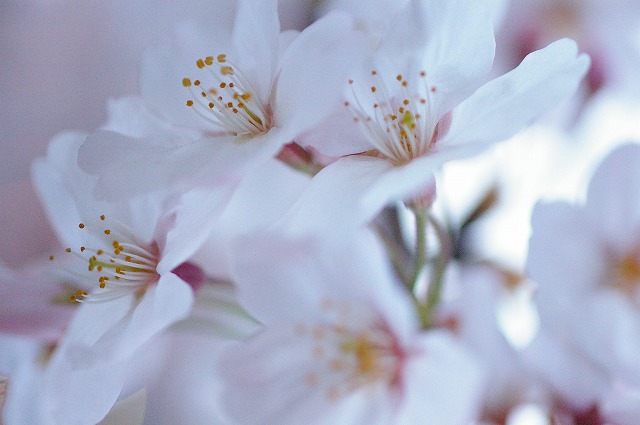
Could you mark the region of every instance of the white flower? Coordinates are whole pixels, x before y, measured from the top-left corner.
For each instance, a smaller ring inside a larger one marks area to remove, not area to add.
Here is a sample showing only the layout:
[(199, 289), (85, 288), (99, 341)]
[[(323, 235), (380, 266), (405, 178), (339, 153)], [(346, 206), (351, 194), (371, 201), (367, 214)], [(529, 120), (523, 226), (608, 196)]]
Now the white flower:
[[(640, 388), (640, 266), (640, 192), (637, 188), (640, 181), (640, 147), (629, 144), (617, 149), (606, 158), (592, 177), (585, 204), (574, 206), (559, 202), (537, 205), (532, 218), (532, 235), (527, 266), (531, 276), (540, 286), (537, 300), (542, 322), (541, 334), (527, 354), (530, 361), (578, 411), (596, 405), (602, 407), (611, 392), (631, 395)], [(640, 412), (640, 404), (636, 400), (635, 408)], [(629, 403), (635, 398), (629, 395)]]
[(34, 181), (55, 229), (61, 239), (68, 247), (66, 256), (52, 259), (70, 272), (74, 282), (80, 285), (72, 299), (84, 303), (77, 310), (46, 367), (42, 391), (46, 415), (56, 423), (94, 423), (102, 419), (116, 401), (124, 383), (130, 358), (140, 346), (167, 327), (188, 315), (193, 302), (193, 292), (204, 281), (204, 273), (188, 260), (208, 236), (210, 227), (216, 218), (210, 213), (227, 198), (220, 192), (189, 192), (174, 200), (170, 193), (159, 193), (118, 203), (97, 202), (90, 196), (96, 180), (78, 170), (74, 160), (78, 148), (84, 139), (82, 134), (61, 135), (51, 143), (47, 158), (38, 160), (34, 165)]
[[(193, 58), (192, 62), (196, 77), (183, 76), (170, 84), (183, 86), (184, 94), (179, 98), (172, 97), (163, 74), (175, 67), (165, 55), (156, 54), (143, 77), (143, 89), (155, 99), (165, 93), (171, 97), (170, 108), (154, 108), (171, 123), (202, 132), (200, 140), (177, 143), (169, 141), (154, 150), (147, 140), (130, 139), (111, 132), (99, 132), (89, 137), (80, 152), (80, 164), (87, 172), (101, 175), (100, 184), (112, 191), (114, 187), (127, 188), (126, 181), (141, 179), (153, 187), (160, 187), (168, 181), (177, 182), (202, 179), (231, 181), (233, 176), (242, 177), (247, 169), (275, 156), (284, 145), (291, 142), (303, 132), (318, 124), (338, 101), (350, 69), (359, 59), (357, 34), (350, 18), (343, 14), (330, 14), (299, 33), (289, 31), (280, 33), (276, 0), (241, 1), (235, 24), (232, 48)], [(106, 149), (117, 149), (118, 154), (105, 159), (99, 155)], [(177, 108), (188, 109), (192, 117), (177, 120), (185, 113), (172, 113)]]
[(432, 424), (464, 423), (474, 415), (482, 376), (474, 360), (444, 331), (420, 331), (411, 301), (396, 287), (375, 244), (368, 240), (368, 246), (335, 244), (330, 247), (306, 239), (294, 242), (268, 237), (243, 244), (235, 252), (235, 271), (239, 286), (241, 303), (266, 327), (257, 336), (230, 349), (223, 357), (218, 370), (224, 383), (220, 403), (235, 423), (296, 424), (300, 423), (411, 424), (427, 421)]
[[(338, 216), (344, 223), (367, 222), (388, 202), (405, 199), (423, 189), (432, 178), (434, 169), (445, 161), (469, 156), (513, 135), (536, 117), (573, 93), (590, 64), (587, 56), (577, 54), (576, 43), (565, 39), (531, 54), (514, 70), (483, 85), (492, 66), (495, 44), (492, 25), (492, 9), (482, 2), (456, 0), (447, 2), (411, 1), (376, 52), (366, 76), (352, 78), (353, 95), (345, 104), (345, 109), (334, 127), (329, 123), (309, 134), (305, 141), (324, 154), (345, 156), (320, 172), (298, 206), (305, 221), (316, 221), (333, 226)], [(346, 116), (362, 129), (361, 135), (331, 133), (331, 128), (344, 129)], [(334, 205), (332, 214), (317, 214), (318, 202)]]

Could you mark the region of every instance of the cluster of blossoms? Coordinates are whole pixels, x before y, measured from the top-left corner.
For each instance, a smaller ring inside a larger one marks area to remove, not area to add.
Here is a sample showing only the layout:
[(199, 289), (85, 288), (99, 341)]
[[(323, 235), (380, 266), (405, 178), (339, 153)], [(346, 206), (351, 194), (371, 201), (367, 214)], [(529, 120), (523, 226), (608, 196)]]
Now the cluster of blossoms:
[[(111, 100), (105, 125), (93, 133), (65, 132), (52, 139), (46, 155), (32, 163), (32, 182), (58, 240), (59, 248), (19, 269), (0, 265), (0, 408), (5, 424), (427, 424), (432, 425), (515, 424), (533, 408), (540, 424), (638, 424), (640, 408), (640, 147), (630, 142), (616, 149), (593, 174), (585, 201), (538, 203), (531, 217), (532, 232), (526, 266), (519, 271), (474, 255), (469, 231), (496, 207), (496, 190), (489, 190), (461, 221), (449, 216), (448, 163), (477, 156), (512, 137), (549, 112), (560, 111), (570, 129), (585, 106), (615, 76), (606, 43), (587, 43), (587, 31), (578, 35), (592, 59), (571, 39), (546, 40), (555, 33), (531, 22), (549, 12), (540, 6), (518, 33), (506, 24), (512, 11), (503, 0), (326, 1), (315, 5), (313, 17), (297, 31), (281, 29), (277, 0), (238, 0), (231, 29), (188, 25), (172, 45), (149, 49), (142, 65), (140, 95)], [(496, 37), (504, 34), (521, 49), (499, 53), (495, 64)], [(580, 4), (558, 1), (578, 19)]]

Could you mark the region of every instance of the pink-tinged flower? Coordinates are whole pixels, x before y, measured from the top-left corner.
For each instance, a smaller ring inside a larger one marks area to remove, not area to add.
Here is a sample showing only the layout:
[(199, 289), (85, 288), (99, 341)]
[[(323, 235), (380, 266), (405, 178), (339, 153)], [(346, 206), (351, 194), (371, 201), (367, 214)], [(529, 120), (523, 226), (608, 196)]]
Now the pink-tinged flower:
[[(494, 143), (510, 137), (541, 114), (573, 93), (589, 66), (589, 57), (577, 54), (577, 45), (571, 40), (561, 40), (526, 57), (516, 69), (485, 84), (493, 61), (495, 44), (492, 25), (492, 9), (482, 2), (457, 0), (447, 2), (413, 1), (408, 4), (397, 24), (400, 28), (392, 28), (372, 59), (366, 74), (352, 79), (353, 92), (335, 126), (330, 123), (310, 133), (302, 143), (310, 144), (324, 154), (344, 157), (320, 172), (299, 206), (306, 221), (310, 216), (332, 226), (338, 216), (342, 222), (366, 222), (389, 201), (404, 200), (429, 184), (435, 168), (446, 161), (469, 156), (486, 149)], [(351, 131), (346, 135), (330, 134), (332, 128), (345, 129), (346, 117), (361, 130), (359, 137)], [(318, 202), (332, 205), (336, 214), (317, 214)]]
[(66, 291), (64, 273), (58, 273), (52, 265), (34, 265), (30, 268), (18, 271), (7, 270), (0, 265), (0, 332), (24, 336), (44, 341), (55, 341), (61, 336), (74, 310), (72, 305), (60, 299), (60, 295)]
[[(80, 152), (79, 163), (88, 172), (100, 175), (100, 184), (110, 189), (127, 188), (126, 181), (141, 179), (159, 188), (167, 181), (230, 179), (244, 174), (245, 170), (276, 155), (283, 146), (320, 122), (338, 102), (349, 71), (359, 57), (359, 39), (351, 19), (343, 14), (330, 14), (299, 33), (280, 32), (276, 0), (241, 1), (235, 24), (232, 46), (224, 46), (217, 52), (201, 52), (190, 60), (193, 70), (167, 83), (166, 77), (176, 66), (166, 54), (158, 53), (147, 62), (143, 76), (143, 94), (152, 108), (165, 119), (182, 127), (201, 130), (200, 140), (177, 143), (171, 142), (152, 147), (149, 140), (130, 139), (111, 132), (98, 132), (89, 137)], [(101, 158), (104, 149), (117, 151), (117, 155)], [(172, 95), (174, 86), (182, 86), (182, 96)], [(202, 40), (214, 42), (203, 35)]]
[(295, 424), (301, 423), (412, 424), (427, 421), (433, 424), (465, 423), (474, 415), (480, 388), (482, 374), (477, 364), (451, 336), (443, 331), (420, 331), (412, 302), (395, 284), (376, 244), (367, 239), (367, 245), (335, 243), (330, 247), (310, 240), (286, 241), (272, 236), (246, 241), (234, 253), (234, 266), (241, 304), (264, 325), (264, 329), (252, 339), (237, 344), (223, 355), (218, 370), (224, 385), (220, 392), (220, 403), (234, 423)]
[(637, 2), (628, 0), (616, 0), (606, 3), (590, 0), (552, 0), (544, 2), (532, 2), (524, 0), (511, 1), (501, 30), (497, 32), (499, 43), (505, 47), (499, 54), (499, 60), (506, 67), (513, 67), (527, 54), (544, 46), (553, 40), (564, 37), (574, 38), (591, 57), (593, 63), (585, 79), (586, 94), (594, 94), (603, 88), (613, 87), (626, 90), (632, 87), (638, 88), (636, 71), (640, 63), (640, 49), (637, 38), (637, 31), (640, 25), (640, 10)]
[(639, 413), (640, 405), (635, 395), (640, 388), (640, 223), (640, 146), (628, 144), (617, 149), (604, 160), (593, 176), (584, 205), (570, 205), (563, 203), (539, 204), (534, 211), (532, 219), (532, 236), (529, 248), (528, 267), (530, 275), (539, 285), (537, 302), (542, 324), (541, 333), (526, 354), (530, 362), (576, 410), (587, 410), (596, 404), (605, 417), (616, 409), (611, 400), (611, 394), (620, 394), (620, 408), (627, 411), (632, 405)]
[(53, 262), (67, 269), (78, 287), (71, 299), (82, 303), (69, 324), (66, 333), (58, 343), (44, 373), (43, 393), (47, 403), (45, 410), (48, 416), (61, 423), (94, 423), (102, 419), (116, 401), (123, 385), (131, 356), (146, 341), (189, 314), (193, 301), (193, 293), (204, 280), (204, 273), (187, 261), (208, 236), (211, 225), (215, 220), (213, 205), (221, 205), (227, 198), (223, 192), (189, 192), (175, 199), (171, 193), (159, 193), (118, 203), (97, 202), (91, 198), (95, 178), (87, 175), (77, 168), (74, 158), (85, 137), (80, 134), (65, 134), (52, 141), (47, 157), (36, 161), (33, 168), (34, 181), (53, 225), (61, 240), (68, 246), (66, 255), (53, 258)]
[(467, 266), (451, 263), (448, 268), (446, 285), (443, 291), (443, 302), (438, 311), (438, 321), (452, 330), (460, 340), (464, 342), (483, 363), (487, 370), (487, 383), (482, 394), (482, 419), (501, 423), (511, 414), (513, 409), (522, 404), (541, 400), (546, 394), (544, 387), (536, 375), (527, 369), (518, 351), (526, 346), (535, 335), (537, 322), (529, 291), (525, 282), (517, 281), (519, 277), (486, 265)]

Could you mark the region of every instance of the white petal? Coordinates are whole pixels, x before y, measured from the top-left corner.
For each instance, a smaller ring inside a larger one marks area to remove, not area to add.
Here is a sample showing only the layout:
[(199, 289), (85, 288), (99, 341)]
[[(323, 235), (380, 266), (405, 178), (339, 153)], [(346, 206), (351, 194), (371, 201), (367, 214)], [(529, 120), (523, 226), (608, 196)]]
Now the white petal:
[(622, 252), (637, 248), (633, 245), (638, 243), (636, 235), (640, 232), (640, 171), (640, 146), (633, 144), (628, 144), (617, 149), (604, 160), (592, 178), (588, 192), (586, 209), (591, 217), (598, 223), (596, 229), (592, 229), (602, 236), (605, 241), (613, 245)]
[(435, 169), (447, 160), (457, 157), (459, 153), (451, 150), (447, 152), (437, 153), (418, 158), (405, 165), (395, 166), (388, 161), (379, 158), (367, 156), (352, 156), (343, 158), (328, 166), (315, 176), (310, 185), (290, 211), (285, 219), (293, 231), (305, 232), (309, 228), (326, 230), (336, 234), (343, 230), (368, 223), (385, 206), (392, 202), (405, 200), (427, 186), (432, 180)]
[[(169, 47), (156, 47), (148, 49), (145, 53), (143, 58), (140, 79), (141, 93), (147, 107), (170, 123), (189, 128), (204, 130), (214, 129), (210, 123), (204, 120), (185, 105), (186, 101), (192, 97), (188, 90), (181, 84), (183, 77), (198, 78), (200, 70), (196, 66), (196, 60), (203, 57), (224, 53), (228, 53), (231, 45), (230, 38), (230, 33), (227, 22), (215, 22), (223, 19), (228, 20), (228, 13), (218, 11), (206, 16), (206, 24), (196, 24), (192, 22), (176, 25), (176, 30), (171, 39), (173, 45)], [(220, 9), (219, 5), (214, 7)]]
[(609, 378), (605, 375), (605, 371), (597, 367), (573, 347), (569, 346), (562, 338), (562, 336), (558, 337), (543, 329), (532, 343), (523, 353), (523, 358), (528, 366), (535, 372), (553, 385), (556, 390), (579, 410), (589, 408), (605, 392), (608, 387)]
[(242, 344), (237, 344), (222, 356), (218, 369), (224, 383), (221, 393), (220, 405), (239, 423), (256, 423), (278, 425), (342, 423), (383, 425), (389, 423), (393, 412), (393, 401), (386, 387), (382, 385), (357, 390), (336, 401), (329, 398), (326, 376), (319, 376), (319, 384), (309, 384), (309, 373), (313, 371), (321, 371), (313, 354), (313, 345), (293, 334), (291, 328), (279, 327), (269, 330)]
[[(436, 119), (443, 115), (472, 93), (485, 78), (492, 66), (495, 49), (495, 42), (492, 23), (493, 10), (486, 3), (473, 0), (428, 1), (412, 0), (412, 6), (415, 19), (420, 20), (425, 29), (427, 44), (423, 61), (429, 86), (435, 86), (437, 91), (431, 99)], [(419, 8), (416, 4), (423, 4)]]
[(470, 422), (478, 413), (479, 403), (485, 377), (481, 366), (452, 338), (443, 331), (429, 331), (421, 336), (414, 347), (419, 353), (408, 361), (403, 374), (404, 381), (403, 398), (396, 424), (408, 425), (426, 422), (435, 425), (463, 424)]
[(341, 234), (342, 240), (328, 237), (326, 241), (315, 237), (291, 238), (275, 232), (255, 237), (247, 237), (239, 240), (232, 253), (234, 279), (238, 287), (239, 299), (248, 312), (267, 325), (290, 324), (316, 316), (322, 318), (325, 312), (320, 308), (325, 301), (351, 303), (381, 315), (401, 340), (415, 331), (417, 325), (413, 305), (394, 279), (381, 247), (369, 233), (348, 236)]
[(482, 86), (470, 97), (453, 110), (451, 127), (437, 149), (442, 149), (469, 144), (477, 145), (467, 147), (471, 150), (480, 149), (489, 144), (503, 140), (513, 135), (536, 118), (573, 94), (589, 66), (589, 58), (585, 55), (577, 56), (577, 45), (571, 40), (563, 39), (527, 56), (516, 69)]
[(558, 291), (570, 294), (574, 296), (598, 285), (603, 272), (603, 255), (598, 239), (591, 228), (592, 224), (586, 219), (582, 210), (564, 203), (537, 204), (532, 214), (532, 236), (530, 241), (527, 267), (529, 274), (541, 287), (542, 295), (546, 297), (549, 290), (549, 298), (557, 298)]
[(231, 191), (224, 189), (215, 189), (210, 191), (200, 190), (190, 191), (182, 196), (179, 205), (170, 213), (175, 214), (175, 221), (172, 228), (168, 230), (161, 260), (156, 269), (161, 274), (170, 271), (188, 259), (204, 242), (209, 236), (211, 229), (216, 225), (225, 203), (231, 195)]
[(277, 128), (273, 128), (266, 134), (245, 140), (231, 136), (206, 138), (198, 141), (177, 141), (171, 138), (137, 139), (129, 138), (112, 132), (100, 131), (90, 136), (80, 149), (79, 158), (80, 165), (89, 172), (100, 175), (95, 191), (97, 197), (116, 200), (152, 191), (181, 187), (188, 190), (195, 187), (236, 184), (250, 168), (276, 155), (282, 145), (291, 141), (289, 135)]
[(183, 281), (172, 273), (164, 273), (154, 288), (149, 288), (136, 307), (121, 334), (113, 337), (114, 349), (119, 356), (129, 356), (146, 341), (159, 332), (186, 316), (190, 311), (193, 301), (193, 294), (191, 288)]
[(331, 112), (332, 108), (337, 104), (342, 91), (346, 86), (350, 69), (362, 59), (360, 36), (353, 29), (353, 21), (343, 14), (331, 14), (321, 19), (303, 31), (290, 45), (281, 61), (274, 102), (275, 125), (287, 128), (296, 136), (316, 125)]
[(146, 399), (146, 391), (143, 389), (123, 400), (117, 402), (107, 416), (96, 425), (142, 425), (145, 417)]
[(278, 56), (280, 27), (276, 0), (245, 0), (240, 2), (236, 16), (233, 37), (236, 58), (230, 56), (229, 59), (237, 63), (242, 72), (252, 84), (253, 89), (257, 90), (260, 101), (264, 105), (268, 104), (277, 65)]
[(223, 382), (223, 387), (220, 393), (220, 406), (239, 424), (258, 423), (268, 425), (277, 425), (309, 423), (327, 423), (324, 419), (332, 411), (328, 399), (323, 391), (306, 384), (306, 374), (313, 369), (312, 347), (303, 338), (295, 338), (292, 329), (275, 328), (244, 343), (236, 345), (221, 357), (218, 372)]
[(325, 119), (321, 123), (298, 138), (298, 143), (304, 146), (311, 146), (317, 150), (322, 154), (335, 157), (339, 157), (364, 152), (371, 149), (371, 143), (364, 135), (361, 129), (353, 120), (352, 113), (341, 104), (334, 108), (333, 112)]
[(58, 418), (63, 418), (62, 423), (95, 423), (102, 419), (112, 407), (123, 387), (131, 357), (136, 350), (156, 334), (188, 314), (193, 298), (191, 290), (187, 284), (171, 273), (164, 274), (155, 287), (149, 289), (137, 304), (133, 295), (102, 303), (84, 304), (71, 323), (66, 337), (61, 343), (50, 364), (47, 373), (48, 391), (54, 399), (54, 415)]

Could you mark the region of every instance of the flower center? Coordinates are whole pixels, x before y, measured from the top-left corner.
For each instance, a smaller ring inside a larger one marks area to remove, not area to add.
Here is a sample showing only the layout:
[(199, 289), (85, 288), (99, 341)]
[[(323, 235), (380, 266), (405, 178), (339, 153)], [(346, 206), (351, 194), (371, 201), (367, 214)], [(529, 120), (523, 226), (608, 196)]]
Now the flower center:
[(373, 83), (368, 90), (370, 99), (364, 100), (355, 92), (353, 79), (349, 81), (355, 103), (345, 102), (345, 106), (349, 109), (353, 116), (354, 122), (359, 125), (362, 131), (372, 144), (376, 153), (396, 164), (404, 164), (414, 158), (428, 154), (435, 142), (436, 136), (436, 126), (432, 117), (431, 104), (431, 98), (437, 90), (435, 86), (427, 87), (426, 72), (419, 72), (419, 82), (414, 89), (400, 73), (396, 77), (394, 82), (400, 86), (395, 88), (401, 95), (389, 96), (389, 90), (376, 71), (371, 71)]
[(218, 127), (222, 128), (229, 134), (235, 136), (254, 136), (267, 132), (271, 126), (271, 118), (267, 107), (263, 106), (253, 90), (249, 81), (237, 67), (227, 59), (226, 54), (221, 54), (216, 57), (210, 56), (196, 61), (197, 67), (201, 70), (207, 70), (213, 82), (209, 85), (198, 79), (183, 78), (182, 83), (190, 92), (193, 98), (186, 101), (186, 106), (191, 108), (204, 119)]
[[(90, 293), (80, 290), (70, 297), (71, 301), (84, 302), (96, 302), (112, 300), (130, 294), (141, 295), (150, 286), (156, 283), (159, 277), (156, 269), (159, 259), (159, 252), (155, 243), (149, 244), (138, 243), (127, 228), (118, 229), (122, 226), (115, 222), (111, 228), (104, 228), (98, 233), (88, 229), (92, 236), (97, 236), (100, 247), (81, 246), (76, 250), (67, 247), (66, 252), (74, 254), (82, 260), (87, 267), (88, 273), (97, 275), (98, 288)], [(84, 223), (79, 223), (80, 229), (88, 230)], [(101, 221), (105, 221), (105, 215), (100, 216)]]
[(631, 252), (623, 255), (614, 265), (614, 275), (610, 285), (617, 290), (634, 299), (636, 291), (640, 285), (640, 262), (637, 253)]
[(379, 319), (371, 317), (363, 323), (363, 318), (371, 314), (344, 303), (335, 303), (331, 301), (323, 301), (323, 308), (330, 318), (337, 319), (319, 325), (309, 326), (302, 324), (296, 326), (296, 334), (301, 337), (309, 338), (311, 343), (312, 368), (305, 376), (305, 384), (312, 387), (321, 386), (329, 400), (337, 400), (358, 389), (380, 383), (393, 387), (399, 385), (401, 365), (405, 356), (394, 335)]

